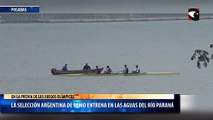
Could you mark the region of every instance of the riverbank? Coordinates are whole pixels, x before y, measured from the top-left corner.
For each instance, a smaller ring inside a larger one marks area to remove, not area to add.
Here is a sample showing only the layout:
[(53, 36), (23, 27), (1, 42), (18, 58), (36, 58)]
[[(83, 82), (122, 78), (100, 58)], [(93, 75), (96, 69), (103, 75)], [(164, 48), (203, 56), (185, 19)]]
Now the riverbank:
[[(144, 21), (161, 21), (180, 20), (187, 20), (187, 14), (185, 13), (35, 13), (31, 14), (25, 13), (15, 13), (17, 14), (11, 13), (6, 13), (2, 14), (1, 12), (0, 17), (0, 23), (73, 23), (92, 22), (125, 22)], [(213, 14), (209, 13), (205, 13), (201, 14), (200, 19), (213, 19)]]

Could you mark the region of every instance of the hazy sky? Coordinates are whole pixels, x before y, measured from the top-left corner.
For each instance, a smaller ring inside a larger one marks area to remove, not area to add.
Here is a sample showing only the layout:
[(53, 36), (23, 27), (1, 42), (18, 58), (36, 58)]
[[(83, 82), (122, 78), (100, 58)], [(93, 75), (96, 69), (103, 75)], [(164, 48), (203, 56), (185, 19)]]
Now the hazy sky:
[(213, 0), (0, 0), (0, 4), (3, 5), (40, 5), (41, 9), (41, 12), (58, 12), (87, 13), (113, 13), (128, 12), (126, 13), (133, 12), (137, 12), (141, 13), (150, 12), (168, 12), (168, 13), (172, 12), (173, 13), (177, 12), (181, 13), (185, 13), (189, 7), (199, 7), (201, 10), (201, 12), (213, 13)]

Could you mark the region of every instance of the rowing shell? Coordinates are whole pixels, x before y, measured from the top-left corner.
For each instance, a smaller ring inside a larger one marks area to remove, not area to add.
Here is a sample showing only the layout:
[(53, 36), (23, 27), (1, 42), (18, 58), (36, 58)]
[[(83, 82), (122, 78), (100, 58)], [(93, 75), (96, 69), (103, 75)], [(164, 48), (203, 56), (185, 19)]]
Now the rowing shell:
[(61, 74), (57, 76), (69, 76), (73, 77), (82, 76), (137, 76), (152, 75), (179, 75), (179, 73), (177, 72), (144, 72), (142, 73), (138, 73), (140, 74), (135, 73), (131, 73), (127, 74), (119, 73), (105, 74), (104, 73), (100, 74)]

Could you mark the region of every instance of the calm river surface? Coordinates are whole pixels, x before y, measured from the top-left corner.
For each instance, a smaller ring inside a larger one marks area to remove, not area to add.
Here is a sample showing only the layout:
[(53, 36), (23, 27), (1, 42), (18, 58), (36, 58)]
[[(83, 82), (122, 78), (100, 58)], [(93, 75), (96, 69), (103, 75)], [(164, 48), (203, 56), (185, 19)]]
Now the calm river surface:
[[(56, 24), (0, 24), (0, 93), (170, 93), (199, 95), (204, 94), (212, 94), (213, 88), (213, 65), (211, 60), (207, 68), (197, 69), (195, 61), (189, 60), (195, 49), (203, 49), (213, 53), (213, 49), (209, 49), (209, 45), (213, 42), (213, 21), (209, 20), (201, 20), (197, 22), (183, 21), (166, 21), (144, 22), (128, 22), (106, 23), (88, 23)], [(93, 68), (97, 65), (105, 67), (109, 64), (114, 72), (122, 71), (124, 63), (128, 65), (131, 71), (137, 63), (141, 67), (141, 72), (165, 72), (163, 71), (179, 72), (181, 75), (173, 76), (120, 76), (86, 77), (70, 77), (54, 76), (49, 72), (52, 67), (60, 69), (67, 62), (69, 69), (81, 69), (86, 62)]]

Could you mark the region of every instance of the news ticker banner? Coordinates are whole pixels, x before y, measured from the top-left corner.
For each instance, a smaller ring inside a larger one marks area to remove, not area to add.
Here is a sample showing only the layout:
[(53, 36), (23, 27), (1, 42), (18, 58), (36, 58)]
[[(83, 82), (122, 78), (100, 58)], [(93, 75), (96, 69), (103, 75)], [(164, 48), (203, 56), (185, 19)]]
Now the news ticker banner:
[(38, 6), (0, 6), (0, 13), (38, 13), (40, 11), (40, 7)]
[(180, 112), (180, 94), (0, 94), (0, 109), (1, 113), (163, 113), (167, 112), (178, 113)]

